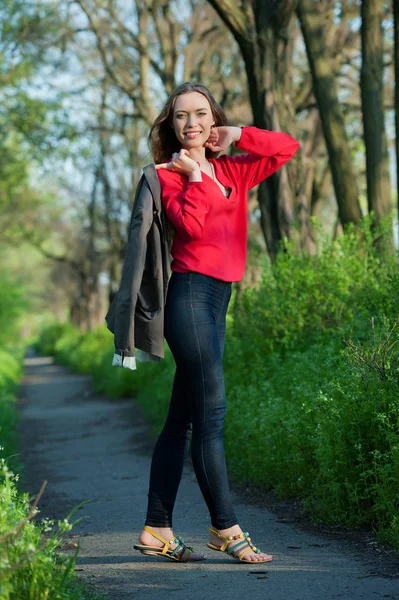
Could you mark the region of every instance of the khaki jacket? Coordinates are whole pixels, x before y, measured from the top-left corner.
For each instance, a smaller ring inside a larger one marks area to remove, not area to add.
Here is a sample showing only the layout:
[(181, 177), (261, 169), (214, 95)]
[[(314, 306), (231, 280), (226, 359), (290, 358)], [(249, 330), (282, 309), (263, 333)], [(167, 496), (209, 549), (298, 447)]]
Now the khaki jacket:
[[(114, 335), (115, 354), (112, 365), (136, 369), (135, 358), (142, 360), (158, 360), (164, 357), (164, 308), (170, 269), (170, 255), (167, 237), (167, 226), (161, 203), (161, 189), (154, 163), (145, 166), (138, 184), (130, 220), (129, 233), (120, 286), (106, 316), (107, 327)], [(141, 351), (136, 356), (135, 347)]]

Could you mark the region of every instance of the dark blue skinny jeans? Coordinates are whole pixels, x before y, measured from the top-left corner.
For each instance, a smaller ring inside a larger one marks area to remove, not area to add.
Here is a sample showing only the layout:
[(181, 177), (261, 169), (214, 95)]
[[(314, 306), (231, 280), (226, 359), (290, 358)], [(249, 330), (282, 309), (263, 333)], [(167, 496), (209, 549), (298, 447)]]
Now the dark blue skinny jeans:
[(165, 312), (165, 336), (176, 363), (176, 369), (170, 406), (165, 424), (155, 447), (151, 466), (146, 525), (158, 527), (172, 527), (172, 514), (186, 456), (191, 438), (191, 457), (198, 482), (209, 511), (212, 525), (221, 530), (237, 524), (231, 502), (224, 450), (223, 435), (224, 420), (226, 412), (226, 400), (222, 360), (226, 328), (226, 314), (231, 294), (231, 284), (202, 274), (191, 272), (187, 273), (172, 273), (169, 284)]

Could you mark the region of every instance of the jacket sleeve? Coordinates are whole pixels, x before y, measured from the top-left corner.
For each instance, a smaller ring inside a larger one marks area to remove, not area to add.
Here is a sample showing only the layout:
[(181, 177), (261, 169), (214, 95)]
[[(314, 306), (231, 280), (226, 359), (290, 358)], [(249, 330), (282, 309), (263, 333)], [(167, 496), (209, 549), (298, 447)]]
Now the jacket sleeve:
[(233, 177), (245, 182), (247, 189), (252, 188), (268, 177), (280, 168), (293, 157), (301, 145), (297, 140), (285, 133), (263, 130), (251, 126), (242, 128), (242, 134), (240, 139), (234, 146), (248, 153), (232, 157), (225, 155), (221, 158), (226, 160), (229, 169)]
[(181, 175), (160, 169), (158, 173), (162, 189), (162, 201), (166, 215), (169, 220), (176, 229), (180, 230), (184, 230), (190, 239), (200, 239), (204, 223), (207, 214), (209, 210), (207, 199), (206, 189), (203, 182), (189, 182), (186, 175)]
[(135, 309), (143, 275), (147, 246), (147, 235), (151, 227), (153, 219), (153, 207), (151, 193), (142, 180), (139, 184), (132, 212), (126, 251), (119, 290), (114, 300), (115, 306), (110, 308), (109, 314), (112, 313), (112, 326), (107, 314), (106, 319), (110, 328), (114, 334), (115, 354), (113, 360), (113, 366), (122, 366), (132, 369), (136, 369), (134, 356), (135, 352), (134, 317)]

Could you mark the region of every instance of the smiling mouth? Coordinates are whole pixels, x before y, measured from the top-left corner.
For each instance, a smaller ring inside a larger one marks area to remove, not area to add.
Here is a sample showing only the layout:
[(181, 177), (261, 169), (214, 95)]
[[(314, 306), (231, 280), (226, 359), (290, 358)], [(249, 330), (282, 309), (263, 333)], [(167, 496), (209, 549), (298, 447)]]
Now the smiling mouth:
[(190, 139), (194, 139), (200, 135), (201, 135), (201, 132), (185, 132), (185, 134), (184, 135)]

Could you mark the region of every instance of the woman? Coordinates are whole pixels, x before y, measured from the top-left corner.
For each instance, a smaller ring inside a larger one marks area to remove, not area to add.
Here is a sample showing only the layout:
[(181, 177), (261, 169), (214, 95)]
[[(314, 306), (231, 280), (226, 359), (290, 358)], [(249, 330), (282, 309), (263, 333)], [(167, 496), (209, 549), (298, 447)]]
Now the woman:
[[(209, 548), (229, 554), (238, 560), (250, 563), (271, 561), (273, 556), (260, 552), (239, 526), (231, 501), (223, 445), (223, 431), (226, 403), (222, 361), (226, 327), (226, 314), (231, 293), (232, 282), (241, 280), (245, 270), (247, 242), (247, 191), (277, 170), (294, 155), (299, 146), (298, 142), (286, 134), (260, 130), (254, 127), (230, 127), (222, 110), (208, 90), (200, 84), (184, 83), (173, 92), (152, 127), (149, 138), (161, 186), (163, 209), (175, 232), (171, 253), (173, 259), (165, 309), (165, 336), (176, 363), (176, 370), (168, 416), (153, 453), (146, 523), (135, 548), (146, 554), (161, 554), (178, 561), (201, 560), (204, 556), (193, 552), (172, 532), (172, 514), (190, 438), (192, 460), (198, 482), (210, 514), (211, 522)], [(248, 153), (237, 156), (217, 155), (233, 144)]]

